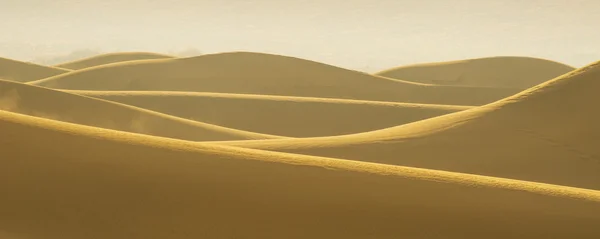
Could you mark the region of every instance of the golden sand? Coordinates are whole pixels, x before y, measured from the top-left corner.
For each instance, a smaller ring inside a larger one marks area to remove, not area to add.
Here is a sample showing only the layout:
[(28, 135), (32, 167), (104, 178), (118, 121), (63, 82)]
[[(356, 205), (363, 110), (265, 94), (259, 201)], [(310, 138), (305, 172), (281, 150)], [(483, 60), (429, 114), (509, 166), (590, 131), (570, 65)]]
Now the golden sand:
[(68, 92), (122, 103), (180, 117), (226, 127), (262, 133), (293, 137), (308, 137), (341, 135), (376, 130), (399, 125), (472, 108), (468, 106), (436, 105), (405, 103), (339, 99), (281, 96), (216, 93), (183, 92), (123, 91), (68, 91)]
[(600, 192), (596, 191), (473, 175), (387, 165), (251, 150), (214, 145), (204, 145), (65, 123), (0, 111), (0, 130), (7, 136), (0, 139), (4, 156), (1, 161), (0, 187), (4, 195), (0, 199), (0, 230), (26, 238), (301, 238), (552, 238), (597, 238), (600, 234), (597, 223), (600, 219)]
[(600, 67), (596, 63), (574, 71), (515, 95), (488, 105), (404, 125), (376, 131), (341, 136), (282, 140), (253, 141), (228, 143), (236, 146), (375, 162), (480, 174), (582, 187), (587, 188), (600, 189), (600, 123), (600, 107), (596, 107), (599, 101), (597, 91), (600, 86)]
[[(94, 66), (27, 83), (0, 80), (0, 238), (21, 239), (64, 239), (243, 238), (256, 239), (305, 238), (452, 239), (559, 238), (600, 239), (600, 125), (600, 100), (596, 92), (600, 85), (600, 63), (587, 65), (523, 91), (498, 87), (438, 86), (380, 77), (295, 58), (255, 53), (224, 53), (198, 57), (139, 60)], [(509, 81), (485, 78), (492, 85), (501, 86)]]
[(69, 70), (61, 68), (48, 66), (44, 66), (28, 62), (24, 62), (0, 57), (0, 79), (18, 82), (26, 82), (38, 80), (52, 76), (58, 75), (64, 73), (69, 72)]
[(137, 133), (195, 141), (212, 140), (225, 140), (258, 139), (280, 138), (282, 137), (233, 129), (177, 117), (123, 104), (54, 90), (20, 83), (0, 80), (0, 110), (4, 110), (29, 115), (79, 124)]
[(417, 103), (458, 105), (479, 105), (492, 102), (518, 92), (520, 90), (499, 88), (479, 87), (441, 86), (422, 84), (376, 76), (311, 61), (285, 56), (248, 52), (229, 52), (185, 58), (150, 60), (143, 60), (103, 65), (40, 80), (30, 83), (35, 85), (59, 89), (74, 90), (129, 91), (185, 91), (254, 94), (330, 98)]
[(117, 53), (108, 53), (77, 60), (56, 65), (58, 67), (74, 70), (78, 70), (90, 67), (113, 63), (131, 61), (137, 60), (158, 59), (173, 58), (173, 56), (166, 55), (162, 54), (145, 52), (119, 52)]
[(393, 68), (376, 73), (376, 75), (405, 80), (414, 82), (443, 85), (494, 87), (514, 88), (525, 89), (529, 88), (576, 69), (571, 66), (556, 62), (543, 59), (527, 57), (505, 57), (491, 57), (470, 59), (454, 61), (417, 64), (404, 66)]

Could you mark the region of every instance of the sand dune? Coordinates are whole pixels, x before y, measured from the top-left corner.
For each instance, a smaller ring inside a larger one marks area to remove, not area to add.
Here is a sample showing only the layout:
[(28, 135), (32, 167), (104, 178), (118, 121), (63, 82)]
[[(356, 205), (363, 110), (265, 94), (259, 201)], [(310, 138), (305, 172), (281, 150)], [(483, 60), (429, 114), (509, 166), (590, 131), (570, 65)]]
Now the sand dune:
[[(358, 72), (291, 57), (245, 52), (234, 52), (186, 58), (145, 59), (145, 53), (119, 53), (71, 62), (73, 71), (57, 68), (63, 72), (25, 84), (0, 79), (0, 237), (20, 239), (141, 238), (347, 238), (427, 238), (465, 239), (494, 238), (600, 238), (600, 109), (596, 92), (600, 85), (600, 62), (561, 75), (566, 66), (537, 59), (503, 57), (452, 62), (407, 70), (413, 81), (442, 80), (438, 75), (464, 74), (460, 80), (446, 86), (411, 82)], [(20, 63), (1, 74), (27, 68)], [(546, 82), (519, 93), (518, 90), (540, 82)]]
[(416, 82), (421, 83), (445, 85), (513, 88), (526, 89), (554, 78), (573, 70), (573, 67), (560, 63), (543, 59), (528, 57), (517, 57), (506, 56), (502, 57), (490, 57), (444, 62), (429, 63), (404, 66), (386, 70), (376, 73), (376, 75)]
[(435, 86), (408, 82), (375, 76), (364, 73), (291, 57), (249, 52), (231, 52), (229, 53), (213, 54), (187, 58), (135, 61), (94, 67), (33, 82), (31, 84), (59, 89), (76, 90), (143, 91), (186, 91), (278, 95), (367, 100), (458, 105), (479, 105), (492, 102), (518, 92), (519, 90), (479, 87)]
[(567, 238), (594, 239), (600, 237), (600, 192), (597, 191), (447, 172), (233, 148), (216, 145), (199, 144), (71, 124), (0, 111), (0, 131), (10, 137), (1, 137), (0, 180), (0, 231), (18, 238), (229, 238), (433, 238)]
[(173, 58), (173, 56), (155, 53), (145, 52), (119, 52), (117, 53), (113, 53), (103, 54), (74, 61), (63, 63), (55, 66), (59, 67), (73, 70), (77, 70), (90, 67), (113, 63), (129, 61), (138, 60), (154, 59), (158, 59)]
[(19, 82), (25, 82), (37, 80), (52, 76), (53, 76), (68, 72), (70, 70), (56, 67), (44, 66), (28, 62), (24, 62), (0, 57), (0, 79), (1, 79)]
[(573, 186), (600, 190), (600, 113), (598, 89), (600, 85), (600, 61), (564, 75), (508, 98), (488, 105), (388, 129), (344, 136), (285, 140), (234, 142), (228, 144), (236, 146), (342, 158), (471, 173)]
[(131, 132), (196, 141), (207, 140), (262, 139), (280, 137), (232, 129), (176, 117), (131, 106), (104, 100), (87, 97), (35, 86), (13, 82), (0, 80), (0, 109), (23, 114), (92, 126)]
[(176, 116), (231, 128), (240, 129), (255, 132), (293, 137), (307, 137), (341, 135), (369, 131), (386, 128), (471, 108), (466, 106), (433, 105), (367, 101), (318, 98), (215, 93), (173, 92), (130, 92), (108, 91), (68, 91), (77, 94), (114, 101)]

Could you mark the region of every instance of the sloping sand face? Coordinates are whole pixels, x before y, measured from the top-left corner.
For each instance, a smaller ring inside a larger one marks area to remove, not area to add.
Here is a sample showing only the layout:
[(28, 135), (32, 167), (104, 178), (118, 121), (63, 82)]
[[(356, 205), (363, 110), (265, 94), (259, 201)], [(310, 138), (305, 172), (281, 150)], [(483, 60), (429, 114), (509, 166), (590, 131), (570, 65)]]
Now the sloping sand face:
[(68, 91), (68, 92), (122, 103), (180, 117), (221, 126), (255, 132), (293, 137), (308, 137), (342, 135), (382, 129), (472, 108), (467, 106), (435, 105), (368, 101), (299, 97), (217, 93), (130, 91)]
[(0, 130), (6, 137), (1, 137), (0, 180), (0, 231), (25, 238), (290, 238), (487, 238), (600, 238), (600, 192), (595, 191), (463, 174), (296, 155), (206, 145), (69, 124), (0, 111)]
[(13, 81), (20, 82), (26, 82), (38, 80), (52, 76), (58, 75), (64, 73), (68, 72), (70, 70), (56, 67), (45, 66), (39, 65), (32, 63), (13, 60), (0, 57), (0, 79)]
[(36, 81), (30, 84), (59, 89), (71, 90), (138, 91), (185, 91), (254, 94), (331, 98), (402, 102), (459, 105), (479, 105), (492, 102), (519, 92), (515, 89), (477, 87), (437, 86), (414, 83), (371, 75), (364, 73), (291, 57), (249, 52), (233, 52), (178, 59), (148, 60), (110, 64), (86, 69), (59, 76)]
[[(531, 67), (530, 71), (512, 70), (532, 77), (486, 78), (493, 69), (472, 62), (460, 65), (464, 71), (446, 71), (446, 77), (459, 72), (470, 86), (437, 86), (380, 77), (296, 58), (257, 53), (237, 52), (186, 58), (135, 60), (91, 66), (111, 57), (86, 59), (91, 67), (23, 84), (0, 80), (0, 238), (54, 239), (107, 238), (139, 239), (158, 238), (346, 238), (417, 238), (434, 239), (525, 238), (530, 239), (563, 238), (600, 239), (600, 124), (597, 90), (600, 85), (600, 62), (576, 70), (512, 96), (521, 83), (534, 82), (551, 69)], [(500, 58), (482, 62), (507, 69), (521, 69)], [(325, 137), (289, 138), (272, 135), (273, 131), (287, 136), (338, 135)], [(456, 69), (457, 62), (450, 62), (447, 69)], [(436, 106), (416, 103), (455, 104)]]
[(600, 125), (600, 110), (597, 90), (600, 85), (600, 68), (598, 63), (594, 63), (523, 92), (492, 104), (388, 129), (344, 136), (285, 140), (276, 140), (237, 142), (225, 143), (236, 146), (332, 157), (471, 173), (596, 189), (600, 189)]
[(148, 110), (104, 100), (87, 97), (35, 86), (13, 82), (0, 80), (0, 110), (2, 110), (73, 123), (136, 133), (196, 141), (209, 140), (232, 140), (282, 138), (277, 136), (256, 133), (222, 127), (205, 123), (185, 119)]
[(159, 59), (173, 58), (173, 56), (155, 53), (145, 52), (120, 52), (116, 53), (111, 53), (103, 54), (82, 59), (74, 61), (63, 63), (55, 66), (57, 67), (74, 70), (78, 70), (91, 67), (107, 64), (121, 62), (132, 61), (136, 60)]
[(543, 59), (527, 57), (521, 57), (505, 56), (503, 57), (490, 57), (444, 62), (430, 63), (410, 65), (393, 68), (376, 73), (376, 75), (414, 82), (442, 85), (493, 87), (526, 89), (534, 86), (576, 69), (572, 67), (561, 63)]

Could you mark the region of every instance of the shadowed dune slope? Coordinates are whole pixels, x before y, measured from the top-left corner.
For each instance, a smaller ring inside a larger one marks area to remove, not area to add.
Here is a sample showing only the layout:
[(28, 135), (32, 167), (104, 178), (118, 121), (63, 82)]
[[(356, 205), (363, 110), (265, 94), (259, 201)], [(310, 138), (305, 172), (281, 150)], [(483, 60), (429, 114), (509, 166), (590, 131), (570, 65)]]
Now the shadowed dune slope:
[(597, 92), (600, 87), (600, 63), (594, 63), (500, 101), (484, 106), (383, 130), (336, 137), (308, 138), (293, 140), (231, 142), (230, 145), (271, 150), (384, 163), (480, 174), (595, 189), (600, 189), (600, 113), (600, 98)]
[(114, 102), (77, 95), (45, 88), (7, 81), (0, 80), (0, 109), (23, 114), (92, 126), (145, 134), (196, 141), (207, 140), (219, 140), (279, 138), (280, 137), (232, 129), (176, 117), (148, 110)]
[(96, 66), (113, 63), (129, 61), (137, 60), (158, 59), (173, 58), (173, 56), (155, 53), (145, 52), (119, 52), (117, 53), (113, 53), (103, 54), (74, 61), (63, 63), (55, 66), (58, 67), (75, 70)]
[(14, 60), (0, 57), (0, 79), (1, 79), (19, 82), (25, 82), (38, 80), (52, 76), (58, 75), (64, 73), (69, 72), (69, 70), (56, 67), (44, 66), (32, 63), (19, 61)]
[(176, 116), (227, 127), (255, 132), (294, 137), (307, 137), (341, 135), (369, 131), (386, 128), (472, 108), (467, 106), (431, 105), (335, 99), (297, 97), (212, 93), (178, 92), (166, 92), (68, 91), (77, 94), (114, 101)]
[(376, 74), (376, 75), (422, 83), (444, 85), (495, 87), (515, 88), (526, 89), (552, 79), (575, 69), (573, 67), (560, 63), (543, 59), (528, 57), (505, 56), (503, 57), (492, 57), (471, 59), (455, 61), (419, 64), (403, 66), (382, 71)]
[(395, 239), (399, 237), (467, 239), (472, 238), (565, 238), (594, 239), (600, 237), (600, 191), (589, 190), (479, 176), (378, 164), (233, 148), (216, 145), (208, 145), (76, 125), (0, 111), (0, 131), (9, 137), (1, 137), (0, 180), (0, 231), (18, 238), (36, 239), (105, 238), (126, 239), (167, 238), (370, 238)]
[(495, 101), (518, 92), (517, 90), (492, 88), (444, 86), (435, 86), (408, 82), (375, 76), (364, 73), (291, 57), (251, 52), (231, 52), (227, 53), (204, 55), (195, 57), (157, 60), (146, 60), (113, 64), (90, 68), (30, 83), (33, 84), (58, 89), (77, 90), (136, 91), (181, 91), (258, 94), (350, 99), (419, 103), (459, 105), (479, 105)]

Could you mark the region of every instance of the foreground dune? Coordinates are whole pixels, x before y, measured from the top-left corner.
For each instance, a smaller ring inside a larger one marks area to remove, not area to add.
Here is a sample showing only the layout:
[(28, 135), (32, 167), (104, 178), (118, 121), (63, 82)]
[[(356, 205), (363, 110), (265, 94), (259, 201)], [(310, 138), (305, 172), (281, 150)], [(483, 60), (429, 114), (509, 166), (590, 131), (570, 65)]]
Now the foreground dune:
[(515, 88), (526, 89), (549, 80), (566, 73), (576, 68), (560, 63), (543, 59), (527, 57), (506, 57), (490, 57), (444, 62), (418, 64), (399, 67), (382, 71), (375, 74), (382, 76), (416, 82), (421, 83), (445, 85), (495, 87)]
[(1, 137), (0, 180), (0, 231), (15, 238), (69, 239), (74, 238), (270, 238), (448, 238), (452, 239), (487, 238), (599, 238), (600, 232), (597, 223), (600, 219), (600, 192), (596, 191), (496, 178), (404, 167), (234, 148), (216, 145), (194, 144), (188, 142), (77, 125), (0, 111), (0, 131), (9, 137)]
[(600, 85), (600, 61), (564, 75), (511, 97), (488, 105), (388, 129), (344, 136), (285, 140), (273, 140), (224, 143), (244, 147), (297, 153), (420, 167), (503, 177), (595, 189), (600, 189), (600, 117), (600, 97), (597, 92)]
[(254, 94), (297, 96), (419, 103), (459, 105), (479, 105), (491, 102), (518, 92), (513, 89), (508, 89), (473, 87), (435, 86), (408, 82), (375, 76), (306, 60), (291, 57), (249, 52), (232, 52), (185, 58), (152, 60), (118, 63), (94, 67), (33, 82), (31, 84), (58, 89), (75, 90), (140, 91), (185, 91)]
[(15, 60), (3, 58), (0, 57), (0, 79), (1, 79), (19, 82), (25, 82), (37, 80), (52, 76), (53, 76), (68, 72), (69, 70), (56, 67), (44, 66), (28, 62), (17, 61)]
[(82, 96), (35, 86), (13, 82), (0, 80), (0, 109), (23, 114), (80, 124), (130, 132), (197, 141), (206, 140), (229, 140), (278, 138), (280, 137), (232, 129), (176, 117), (148, 110), (114, 102)]
[(269, 134), (293, 137), (307, 137), (341, 135), (375, 130), (399, 125), (471, 108), (466, 106), (433, 105), (367, 101), (319, 98), (213, 93), (177, 92), (141, 92), (105, 91), (67, 91), (69, 92), (122, 103), (180, 117), (231, 128)]
[(63, 63), (55, 66), (59, 67), (73, 70), (77, 70), (90, 67), (113, 63), (129, 61), (138, 60), (154, 59), (158, 59), (173, 58), (173, 56), (155, 53), (145, 52), (120, 52), (116, 53), (111, 53), (103, 54), (82, 59), (74, 61)]

